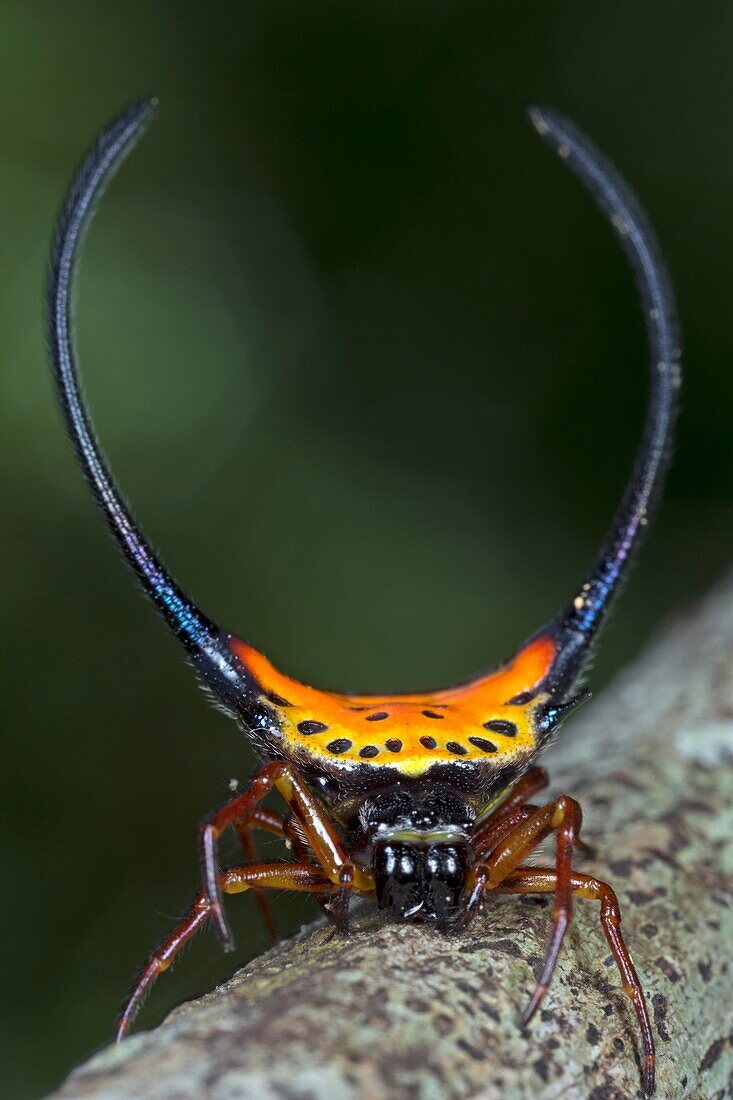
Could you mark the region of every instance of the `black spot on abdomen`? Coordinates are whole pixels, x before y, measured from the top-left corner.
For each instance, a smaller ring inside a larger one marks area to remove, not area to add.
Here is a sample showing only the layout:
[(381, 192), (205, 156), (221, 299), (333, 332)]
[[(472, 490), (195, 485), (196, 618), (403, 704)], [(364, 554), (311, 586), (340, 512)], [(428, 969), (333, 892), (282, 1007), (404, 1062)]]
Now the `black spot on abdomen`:
[(517, 736), (517, 725), (513, 722), (501, 719), (492, 719), (483, 723), (483, 727), (488, 730), (505, 736), (512, 737)]
[(308, 736), (327, 731), (329, 727), (327, 724), (313, 720), (308, 720), (298, 723), (297, 728), (301, 734)]
[(326, 747), (328, 751), (334, 754), (342, 754), (348, 751), (352, 748), (353, 743), (351, 740), (344, 738), (338, 738), (328, 743)]
[(528, 704), (534, 697), (536, 693), (532, 691), (526, 691), (516, 695), (507, 701), (505, 705), (515, 705), (519, 706)]
[(481, 750), (488, 753), (494, 753), (498, 751), (496, 744), (485, 738), (474, 736), (470, 736), (468, 739), (469, 743)]

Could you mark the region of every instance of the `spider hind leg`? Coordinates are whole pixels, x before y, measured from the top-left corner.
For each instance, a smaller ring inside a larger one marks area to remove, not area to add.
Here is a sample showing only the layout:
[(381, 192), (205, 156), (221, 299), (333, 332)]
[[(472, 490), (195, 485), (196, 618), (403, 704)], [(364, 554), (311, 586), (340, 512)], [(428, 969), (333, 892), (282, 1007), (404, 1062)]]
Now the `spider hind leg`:
[[(202, 889), (196, 895), (186, 915), (161, 942), (147, 959), (118, 1017), (115, 1032), (116, 1040), (120, 1041), (128, 1032), (148, 992), (159, 975), (170, 968), (177, 954), (212, 917), (213, 906), (207, 892)], [(310, 864), (283, 863), (238, 866), (220, 873), (217, 877), (217, 888), (226, 895), (251, 890), (272, 888), (321, 894), (338, 891), (340, 887), (332, 883), (320, 869)]]
[[(621, 914), (616, 894), (608, 884), (592, 876), (574, 872), (569, 876), (572, 895), (600, 902), (600, 921), (612, 954), (622, 979), (624, 993), (632, 1002), (641, 1033), (644, 1058), (642, 1076), (645, 1097), (653, 1095), (655, 1084), (655, 1047), (652, 1029), (645, 998), (640, 982), (621, 930)], [(548, 893), (556, 892), (558, 885), (558, 877), (555, 869), (518, 867), (496, 888), (496, 892), (517, 894)]]

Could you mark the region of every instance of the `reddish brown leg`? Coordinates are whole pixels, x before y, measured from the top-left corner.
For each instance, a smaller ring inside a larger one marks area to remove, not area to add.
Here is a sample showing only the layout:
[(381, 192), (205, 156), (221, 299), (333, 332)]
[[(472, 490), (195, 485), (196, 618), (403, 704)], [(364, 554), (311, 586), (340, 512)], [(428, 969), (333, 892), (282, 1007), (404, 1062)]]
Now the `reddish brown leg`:
[[(344, 930), (348, 925), (348, 916), (351, 888), (346, 886), (334, 894), (317, 895), (316, 900), (327, 918)], [(313, 862), (313, 853), (299, 819), (292, 815), (288, 820), (284, 821), (284, 831), (286, 840), (293, 850), (296, 858), (299, 862)]]
[(500, 843), (496, 847), (484, 865), (487, 873), (486, 889), (491, 890), (500, 885), (528, 852), (532, 850), (549, 831), (556, 831), (556, 887), (553, 911), (553, 929), (544, 967), (534, 994), (522, 1018), (522, 1026), (528, 1024), (546, 994), (566, 932), (572, 916), (572, 894), (571, 883), (573, 850), (582, 822), (582, 812), (578, 802), (562, 794), (546, 806), (534, 812)]
[(546, 770), (538, 766), (532, 766), (498, 806), (477, 823), (473, 835), (473, 848), (477, 863), (467, 882), (465, 899), (460, 915), (451, 926), (454, 931), (462, 930), (473, 918), (479, 909), (486, 885), (487, 871), (482, 864), (497, 845), (513, 832), (516, 827), (529, 818), (536, 808), (526, 804), (531, 797), (546, 787), (549, 781)]
[(211, 915), (218, 935), (227, 951), (233, 947), (232, 937), (225, 919), (219, 887), (216, 857), (216, 842), (225, 828), (239, 820), (249, 820), (259, 803), (275, 787), (298, 819), (308, 843), (328, 879), (346, 889), (355, 888), (366, 893), (373, 889), (372, 879), (356, 868), (346, 855), (335, 827), (328, 820), (322, 807), (310, 790), (284, 762), (276, 761), (264, 765), (252, 778), (246, 790), (208, 817), (200, 826), (200, 847), (204, 890), (211, 904)]
[(218, 870), (216, 856), (216, 842), (223, 831), (229, 826), (241, 821), (249, 821), (260, 803), (273, 788), (277, 778), (283, 773), (284, 765), (279, 762), (271, 762), (260, 769), (250, 780), (246, 789), (210, 815), (201, 824), (199, 831), (199, 840), (203, 887), (210, 904), (210, 913), (217, 933), (226, 951), (233, 948), (233, 939), (224, 915), (218, 879)]
[[(482, 840), (481, 847), (476, 846), (475, 853), (476, 857), (480, 860), (486, 859), (499, 843), (512, 833), (517, 826), (531, 817), (540, 808), (536, 805), (528, 804), (515, 810), (504, 818), (499, 819), (491, 830), (482, 831)], [(593, 847), (585, 842), (582, 838), (576, 836), (574, 844), (576, 850), (586, 857), (592, 858), (595, 853)], [(538, 839), (538, 843), (548, 835), (553, 830), (548, 827)]]
[(237, 830), (241, 824), (249, 828), (256, 828), (280, 838), (284, 837), (284, 821), (282, 816), (264, 807), (257, 807), (247, 822), (242, 822), (238, 823)]
[[(207, 921), (212, 915), (212, 904), (204, 889), (196, 896), (187, 914), (148, 958), (120, 1014), (116, 1027), (117, 1042), (126, 1035), (148, 991), (159, 974), (168, 969), (179, 951)], [(228, 894), (238, 893), (249, 889), (270, 888), (321, 893), (338, 890), (317, 867), (307, 864), (274, 863), (242, 866), (229, 869), (218, 875), (217, 888)]]
[(482, 826), (480, 833), (480, 846), (476, 844), (474, 852), (477, 863), (467, 879), (465, 891), (465, 899), (458, 916), (450, 926), (452, 931), (459, 931), (467, 926), (479, 910), (488, 879), (488, 870), (485, 861), (491, 852), (521, 824), (533, 815), (538, 807), (531, 805), (516, 805), (504, 815), (497, 815), (491, 827)]
[[(254, 829), (259, 828), (283, 839), (284, 833), (284, 824), (281, 818), (271, 810), (259, 806), (253, 813), (250, 819), (243, 821), (237, 821), (235, 825), (244, 853), (249, 863), (257, 863), (257, 847), (254, 835)], [(253, 892), (255, 900), (257, 904), (267, 933), (272, 945), (277, 945), (280, 940), (266, 893), (257, 887)]]
[(493, 850), (521, 824), (525, 821), (539, 808), (528, 804), (514, 809), (506, 815), (498, 819), (490, 829), (482, 827), (480, 843), (476, 842), (474, 850), (476, 858), (480, 861), (484, 861)]
[[(547, 771), (537, 765), (529, 768), (518, 784), (512, 789), (508, 795), (492, 812), (478, 823), (473, 834), (473, 848), (479, 859), (483, 859), (508, 833), (506, 824), (509, 820), (518, 825), (523, 819), (520, 810), (528, 810), (527, 801), (548, 785), (549, 780)], [(588, 857), (593, 855), (593, 848), (578, 837), (576, 841), (576, 848)], [(532, 812), (537, 807), (531, 807)], [(529, 812), (523, 816), (528, 817)]]
[(331, 918), (344, 928), (348, 922), (348, 910), (351, 891), (355, 889), (362, 894), (374, 892), (374, 883), (371, 875), (362, 871), (347, 857), (336, 827), (325, 814), (323, 808), (312, 792), (294, 772), (289, 772), (278, 781), (278, 790), (291, 807), (293, 815), (290, 825), (293, 837), (302, 836), (305, 847), (295, 851), (311, 851), (331, 882), (339, 887), (333, 896), (333, 906), (327, 905), (324, 897), (318, 897), (319, 902)]
[(547, 770), (538, 766), (532, 766), (498, 806), (477, 824), (473, 836), (473, 846), (476, 851), (486, 848), (485, 835), (490, 834), (501, 820), (512, 814), (523, 806), (536, 794), (548, 785), (549, 780)]
[[(654, 1039), (643, 990), (621, 931), (621, 914), (616, 895), (610, 886), (594, 877), (573, 872), (570, 876), (571, 893), (587, 899), (599, 901), (601, 905), (600, 917), (603, 930), (620, 973), (625, 994), (632, 1000), (641, 1031), (644, 1054), (643, 1084), (646, 1097), (654, 1093), (655, 1073), (655, 1058)], [(550, 869), (519, 867), (505, 878), (495, 891), (505, 893), (551, 893), (558, 889), (557, 872)]]
[(374, 886), (372, 877), (355, 866), (347, 856), (336, 827), (329, 819), (323, 807), (309, 788), (294, 772), (286, 768), (276, 783), (278, 791), (291, 808), (306, 841), (323, 870), (332, 883), (366, 893), (373, 892)]

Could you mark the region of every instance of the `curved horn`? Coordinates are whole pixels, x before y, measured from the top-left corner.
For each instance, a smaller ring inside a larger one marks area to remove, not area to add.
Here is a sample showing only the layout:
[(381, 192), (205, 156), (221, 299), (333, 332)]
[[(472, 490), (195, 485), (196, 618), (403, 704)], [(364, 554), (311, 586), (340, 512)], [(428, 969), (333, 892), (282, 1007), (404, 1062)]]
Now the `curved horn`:
[(529, 116), (540, 137), (555, 151), (587, 189), (615, 229), (631, 264), (644, 313), (650, 357), (650, 390), (646, 422), (632, 473), (609, 533), (593, 567), (580, 588), (555, 621), (555, 629), (559, 636), (558, 687), (567, 691), (582, 673), (594, 641), (622, 584), (653, 513), (670, 461), (681, 369), (674, 296), (670, 279), (653, 231), (638, 201), (612, 165), (572, 122), (549, 108), (531, 107)]
[(74, 450), (92, 492), (116, 540), (144, 589), (174, 634), (180, 639), (198, 670), (223, 701), (253, 690), (255, 686), (226, 646), (227, 637), (183, 593), (152, 550), (127, 509), (99, 447), (80, 386), (72, 335), (71, 298), (81, 242), (97, 200), (150, 121), (158, 101), (144, 100), (133, 104), (107, 127), (92, 146), (74, 178), (57, 223), (49, 271), (47, 291), (47, 326), (53, 372), (62, 411)]

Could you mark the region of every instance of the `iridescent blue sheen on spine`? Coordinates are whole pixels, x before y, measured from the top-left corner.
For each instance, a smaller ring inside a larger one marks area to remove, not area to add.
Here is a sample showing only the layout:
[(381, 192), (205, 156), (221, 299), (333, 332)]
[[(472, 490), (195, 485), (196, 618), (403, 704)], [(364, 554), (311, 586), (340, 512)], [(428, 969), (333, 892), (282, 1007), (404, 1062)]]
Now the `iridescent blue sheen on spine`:
[(609, 533), (595, 563), (578, 592), (552, 624), (560, 644), (557, 670), (559, 687), (569, 690), (582, 674), (595, 639), (622, 584), (652, 515), (670, 463), (681, 371), (675, 303), (670, 279), (653, 231), (635, 196), (606, 158), (572, 122), (549, 108), (532, 107), (528, 114), (539, 135), (556, 152), (589, 191), (616, 231), (632, 268), (643, 308), (649, 349), (651, 381), (646, 422), (633, 470)]
[(249, 686), (238, 663), (226, 648), (226, 637), (179, 588), (150, 547), (124, 503), (100, 449), (81, 390), (76, 364), (72, 332), (71, 301), (80, 245), (99, 196), (146, 127), (155, 109), (154, 99), (135, 102), (105, 129), (88, 153), (74, 178), (57, 223), (47, 285), (47, 329), (53, 371), (60, 403), (72, 444), (94, 496), (103, 512), (115, 538), (141, 584), (175, 635), (180, 639), (202, 676), (214, 687), (220, 697), (240, 696)]

